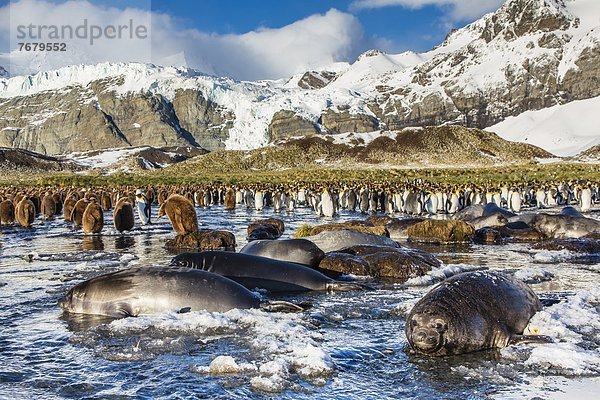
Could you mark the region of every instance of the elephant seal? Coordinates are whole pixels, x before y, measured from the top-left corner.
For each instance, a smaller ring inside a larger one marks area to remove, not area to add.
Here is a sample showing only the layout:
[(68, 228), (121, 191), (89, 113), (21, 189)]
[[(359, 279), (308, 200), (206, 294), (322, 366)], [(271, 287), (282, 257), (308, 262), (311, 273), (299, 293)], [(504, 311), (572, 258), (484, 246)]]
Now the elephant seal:
[(531, 221), (529, 225), (536, 230), (541, 233), (547, 238), (555, 238), (559, 239), (572, 238), (580, 238), (597, 231), (600, 231), (600, 221), (594, 220), (589, 218), (566, 215), (537, 214)]
[(485, 216), (490, 216), (494, 214), (500, 213), (501, 214), (508, 219), (517, 215), (517, 214), (500, 207), (494, 203), (487, 203), (484, 207), (482, 216), (487, 217)]
[(306, 265), (313, 268), (317, 267), (325, 254), (317, 245), (310, 241), (305, 239), (285, 239), (283, 240), (258, 240), (250, 242), (240, 250), (240, 253), (270, 258), (276, 260), (296, 263)]
[(544, 336), (526, 336), (522, 334), (530, 319), (541, 307), (540, 301), (533, 291), (524, 283), (516, 279), (497, 272), (479, 271), (459, 274), (439, 284), (416, 303), (406, 319), (405, 331), (409, 344), (419, 352), (432, 356), (454, 355), (495, 348), (500, 348), (517, 343), (546, 343), (552, 340)]
[(566, 206), (561, 210), (560, 215), (566, 215), (576, 217), (583, 217), (583, 214), (575, 209), (575, 208), (570, 206)]
[(320, 249), (326, 253), (339, 250), (348, 247), (358, 245), (374, 245), (392, 247), (399, 247), (399, 245), (396, 241), (384, 236), (360, 232), (355, 230), (339, 230), (335, 231), (324, 231), (318, 234), (305, 237), (305, 239), (309, 240), (316, 244)]
[(482, 228), (495, 227), (499, 227), (507, 225), (509, 222), (505, 216), (500, 213), (496, 213), (491, 215), (479, 217), (465, 221), (474, 226), (475, 231)]
[(197, 269), (153, 267), (135, 267), (99, 276), (83, 282), (71, 288), (58, 304), (64, 310), (71, 313), (100, 315), (118, 318), (165, 312), (175, 310), (181, 312), (205, 310), (211, 312), (225, 312), (235, 308), (241, 309), (260, 308), (269, 311), (302, 311), (302, 308), (287, 302), (262, 302), (258, 296), (235, 282), (222, 276)]
[(206, 251), (197, 253), (183, 253), (173, 258), (170, 266), (193, 268), (215, 273), (229, 278), (250, 289), (259, 288), (274, 292), (298, 292), (315, 290), (320, 291), (337, 291), (361, 290), (365, 288), (360, 285), (336, 281), (311, 268), (298, 264), (286, 262), (258, 256), (222, 251)]
[(484, 206), (480, 204), (473, 204), (475, 205), (468, 206), (459, 211), (453, 215), (453, 219), (461, 220), (465, 220), (465, 221), (480, 217), (482, 217), (484, 212)]

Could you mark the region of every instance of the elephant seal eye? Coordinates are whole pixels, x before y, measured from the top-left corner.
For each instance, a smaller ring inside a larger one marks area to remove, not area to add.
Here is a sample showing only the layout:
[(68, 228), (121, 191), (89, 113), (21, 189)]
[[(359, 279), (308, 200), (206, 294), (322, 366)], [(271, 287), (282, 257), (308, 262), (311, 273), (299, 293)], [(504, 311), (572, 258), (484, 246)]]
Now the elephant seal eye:
[(417, 327), (417, 321), (413, 319), (413, 320), (410, 321), (411, 328), (412, 327), (414, 328), (416, 325)]
[(447, 329), (447, 324), (442, 320), (436, 320), (435, 323), (435, 329), (438, 331), (443, 331)]

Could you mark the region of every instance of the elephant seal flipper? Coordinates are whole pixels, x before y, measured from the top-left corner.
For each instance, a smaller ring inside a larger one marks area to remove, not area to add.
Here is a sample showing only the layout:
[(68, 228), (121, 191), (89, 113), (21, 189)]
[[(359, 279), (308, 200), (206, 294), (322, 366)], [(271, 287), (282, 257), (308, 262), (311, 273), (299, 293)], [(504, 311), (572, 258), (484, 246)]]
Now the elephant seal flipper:
[(332, 281), (326, 285), (327, 291), (344, 292), (348, 291), (363, 290), (374, 290), (374, 288), (370, 286), (364, 284), (358, 283), (353, 283), (336, 281)]
[(260, 309), (265, 311), (272, 312), (302, 312), (306, 309), (299, 305), (284, 301), (269, 301), (260, 305)]
[(524, 344), (546, 344), (554, 342), (552, 338), (548, 336), (542, 335), (519, 335), (513, 334), (510, 338), (507, 345)]

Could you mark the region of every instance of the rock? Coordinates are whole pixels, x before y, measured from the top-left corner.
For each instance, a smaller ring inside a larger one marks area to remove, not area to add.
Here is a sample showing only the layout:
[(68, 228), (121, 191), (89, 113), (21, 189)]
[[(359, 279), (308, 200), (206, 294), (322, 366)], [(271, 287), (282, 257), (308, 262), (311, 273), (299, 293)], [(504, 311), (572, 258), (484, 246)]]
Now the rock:
[(600, 253), (600, 241), (595, 239), (587, 238), (581, 238), (577, 239), (557, 239), (533, 244), (531, 249), (542, 250), (558, 251), (565, 250), (578, 253), (584, 253), (591, 254)]
[(298, 82), (298, 87), (305, 89), (319, 89), (324, 87), (328, 85), (337, 76), (336, 73), (327, 71), (308, 71), (302, 76)]
[(499, 244), (503, 242), (503, 238), (500, 232), (496, 229), (486, 227), (476, 230), (475, 233), (474, 241), (478, 243), (487, 244)]
[(352, 114), (347, 111), (337, 112), (328, 108), (321, 116), (320, 122), (329, 132), (334, 134), (350, 132), (359, 133), (372, 132), (378, 130), (379, 126), (378, 120), (371, 116), (363, 114)]
[(379, 252), (363, 256), (362, 259), (368, 263), (370, 271), (370, 275), (379, 278), (391, 278), (403, 282), (411, 278), (422, 276), (431, 270), (431, 266), (422, 262), (419, 258), (415, 257), (408, 251), (400, 252)]
[(457, 243), (468, 242), (473, 238), (475, 233), (472, 226), (462, 221), (456, 220), (426, 220), (409, 227), (407, 231), (409, 240), (418, 242), (433, 243)]
[(503, 227), (498, 228), (498, 230), (501, 234), (507, 241), (514, 242), (536, 242), (544, 240), (544, 235), (530, 227), (522, 228), (518, 229), (510, 228), (508, 225)]
[(270, 142), (297, 136), (310, 136), (319, 133), (319, 130), (313, 122), (303, 118), (292, 111), (286, 110), (282, 110), (275, 113), (267, 129), (267, 135)]
[(375, 245), (391, 247), (399, 247), (398, 243), (384, 236), (370, 234), (353, 230), (340, 230), (336, 231), (325, 231), (315, 235), (306, 237), (304, 238), (310, 240), (313, 242), (326, 253), (339, 250), (350, 246), (361, 245)]
[(316, 235), (320, 233), (325, 231), (344, 230), (353, 230), (361, 232), (384, 236), (389, 237), (389, 234), (386, 228), (382, 226), (374, 226), (370, 223), (365, 221), (346, 221), (348, 222), (326, 224), (313, 227), (309, 235)]
[(400, 221), (400, 219), (391, 217), (387, 215), (379, 216), (381, 215), (372, 215), (374, 216), (370, 216), (365, 220), (370, 223), (374, 226), (385, 226), (392, 223), (393, 222)]
[(233, 126), (235, 120), (235, 116), (232, 112), (212, 101), (207, 99), (204, 93), (198, 90), (193, 89), (177, 90), (172, 105), (182, 128), (191, 133), (195, 141), (202, 147), (211, 151), (225, 148), (225, 142), (229, 137), (229, 131)]
[(257, 220), (250, 223), (247, 229), (248, 241), (268, 239), (273, 240), (279, 238), (284, 233), (285, 229), (285, 225), (283, 221), (279, 219), (271, 218), (272, 219)]
[(329, 276), (338, 277), (343, 274), (360, 275), (369, 275), (370, 271), (369, 264), (360, 258), (360, 257), (345, 253), (335, 252), (331, 252), (325, 254), (319, 265), (319, 269)]
[(372, 245), (358, 245), (345, 248), (335, 252), (327, 253), (319, 268), (347, 274), (367, 275), (379, 278), (388, 278), (403, 282), (411, 278), (424, 275), (434, 267), (439, 267), (442, 263), (431, 254), (418, 250)]
[(201, 230), (198, 232), (194, 232), (186, 234), (179, 234), (174, 238), (167, 240), (166, 245), (167, 247), (176, 248), (184, 248), (197, 249), (201, 251), (210, 250), (218, 250), (235, 251), (236, 242), (233, 233), (227, 231), (213, 230)]

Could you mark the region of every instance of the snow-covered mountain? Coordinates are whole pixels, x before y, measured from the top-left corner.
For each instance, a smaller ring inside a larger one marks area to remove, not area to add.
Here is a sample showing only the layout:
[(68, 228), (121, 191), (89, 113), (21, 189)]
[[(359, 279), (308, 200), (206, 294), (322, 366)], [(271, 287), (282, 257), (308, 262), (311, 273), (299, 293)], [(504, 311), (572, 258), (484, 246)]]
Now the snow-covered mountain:
[(503, 138), (531, 142), (560, 155), (571, 155), (599, 142), (591, 126), (600, 126), (599, 113), (587, 113), (585, 125), (549, 125), (556, 140), (544, 140), (540, 124), (552, 117), (582, 122), (577, 116), (583, 108), (570, 105), (600, 97), (600, 0), (508, 0), (500, 9), (461, 29), (451, 33), (442, 44), (431, 51), (419, 54), (409, 52), (393, 55), (374, 50), (363, 54), (353, 64), (337, 63), (318, 71), (309, 71), (284, 81), (239, 82), (226, 78), (208, 76), (192, 69), (139, 64), (118, 64), (76, 65), (34, 75), (0, 78), (0, 146), (18, 147), (49, 154), (128, 146), (158, 146), (195, 145), (210, 149), (250, 149), (264, 146), (275, 140), (304, 135), (397, 130), (412, 126), (454, 124), (496, 130)]

